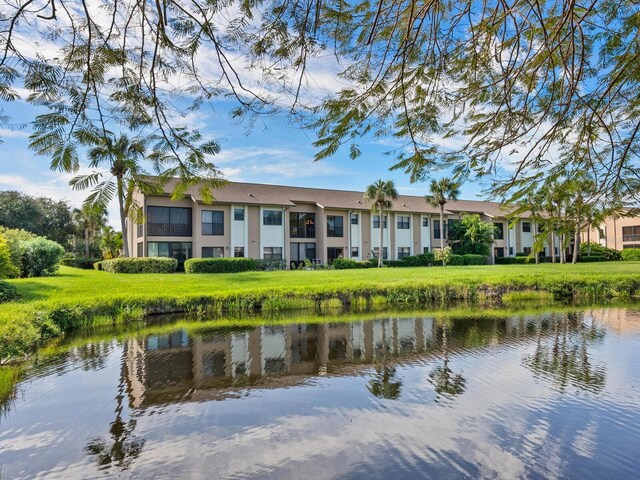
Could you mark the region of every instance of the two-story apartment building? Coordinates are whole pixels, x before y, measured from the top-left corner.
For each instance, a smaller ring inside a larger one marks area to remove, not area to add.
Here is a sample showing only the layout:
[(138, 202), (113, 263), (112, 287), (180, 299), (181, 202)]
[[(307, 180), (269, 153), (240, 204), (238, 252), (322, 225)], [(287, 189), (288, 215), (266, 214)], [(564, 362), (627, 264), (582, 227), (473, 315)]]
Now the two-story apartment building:
[[(440, 246), (440, 236), (448, 233), (440, 224), (439, 210), (429, 204), (420, 196), (401, 195), (381, 220), (371, 209), (371, 205), (362, 197), (364, 192), (231, 182), (214, 192), (215, 203), (205, 204), (197, 188), (190, 189), (182, 200), (173, 201), (169, 198), (174, 184), (167, 184), (163, 195), (146, 196), (138, 192), (135, 199), (144, 207), (146, 224), (130, 226), (127, 239), (132, 256), (170, 256), (181, 260), (194, 257), (247, 257), (261, 259), (285, 259), (290, 262), (301, 262), (306, 258), (314, 262), (326, 264), (339, 257), (363, 260), (376, 256), (379, 251), (379, 229), (383, 228), (383, 258), (393, 260), (430, 251)], [(464, 213), (477, 213), (485, 221), (494, 223), (497, 229), (491, 257), (513, 256), (517, 253), (530, 253), (533, 244), (535, 225), (525, 216), (510, 226), (504, 210), (495, 202), (460, 200), (446, 203), (445, 222), (457, 219)], [(551, 255), (548, 246), (544, 255)]]

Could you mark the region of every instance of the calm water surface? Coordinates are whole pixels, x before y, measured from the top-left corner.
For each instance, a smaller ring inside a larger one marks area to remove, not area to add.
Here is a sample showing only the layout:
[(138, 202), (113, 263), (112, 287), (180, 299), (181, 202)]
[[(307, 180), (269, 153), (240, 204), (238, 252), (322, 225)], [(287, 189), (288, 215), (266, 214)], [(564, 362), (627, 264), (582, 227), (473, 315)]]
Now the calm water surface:
[(388, 317), (345, 323), (265, 325), (243, 329), (214, 329), (191, 334), (179, 329), (161, 334), (88, 342), (33, 366), (0, 420), (0, 478), (8, 478), (338, 478), (513, 478), (638, 479), (640, 446), (640, 311), (614, 308), (571, 313), (555, 313), (499, 319), (481, 318), (445, 322), (429, 317)]

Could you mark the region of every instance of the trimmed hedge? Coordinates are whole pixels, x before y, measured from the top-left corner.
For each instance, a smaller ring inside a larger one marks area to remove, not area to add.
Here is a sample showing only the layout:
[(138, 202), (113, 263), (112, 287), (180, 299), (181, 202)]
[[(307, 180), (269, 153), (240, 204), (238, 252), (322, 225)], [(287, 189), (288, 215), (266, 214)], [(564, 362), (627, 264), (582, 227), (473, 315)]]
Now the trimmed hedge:
[(589, 256), (579, 257), (578, 260), (580, 263), (601, 262), (610, 261), (606, 256), (602, 255), (593, 255)]
[(464, 254), (463, 256), (462, 254), (463, 260), (463, 264), (466, 265), (485, 265), (486, 263), (486, 257), (482, 255), (474, 254)]
[(15, 286), (7, 282), (0, 280), (0, 303), (7, 302), (15, 300), (19, 297)]
[(364, 268), (364, 264), (353, 259), (347, 258), (338, 258), (333, 260), (332, 264), (333, 268), (338, 270), (345, 269), (357, 269)]
[(640, 249), (623, 249), (621, 253), (622, 259), (626, 261), (640, 261)]
[(103, 269), (102, 265), (102, 261), (98, 261), (93, 264), (93, 269), (98, 271), (102, 271)]
[(63, 265), (75, 268), (84, 269), (93, 269), (95, 264), (101, 260), (98, 258), (89, 258), (69, 256), (65, 256), (62, 260), (62, 265)]
[(453, 266), (460, 266), (464, 265), (464, 255), (452, 254), (450, 259), (448, 263), (448, 265)]
[(605, 261), (615, 261), (622, 260), (621, 252), (615, 249), (608, 248), (597, 243), (585, 243), (580, 243), (579, 254), (579, 258), (587, 257), (589, 253), (589, 249), (591, 254), (590, 257), (596, 256), (597, 257), (601, 256), (605, 257)]
[(233, 258), (194, 258), (186, 260), (184, 266), (186, 273), (191, 274), (226, 273), (234, 273), (257, 270), (259, 264), (256, 260), (249, 258)]
[(99, 262), (103, 270), (112, 273), (132, 274), (141, 273), (172, 273), (176, 271), (179, 262), (175, 258), (155, 257), (142, 257), (140, 258), (119, 258), (107, 260)]
[(272, 259), (254, 259), (257, 265), (256, 270), (266, 271), (287, 270), (287, 261), (284, 259), (280, 260)]

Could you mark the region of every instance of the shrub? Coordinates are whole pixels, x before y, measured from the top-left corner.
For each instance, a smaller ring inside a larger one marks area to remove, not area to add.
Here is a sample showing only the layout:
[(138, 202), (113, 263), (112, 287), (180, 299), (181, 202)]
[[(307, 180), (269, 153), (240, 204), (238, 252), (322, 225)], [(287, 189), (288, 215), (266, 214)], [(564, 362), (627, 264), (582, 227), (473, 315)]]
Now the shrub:
[(434, 249), (434, 253), (433, 251), (435, 261), (439, 263), (444, 263), (444, 265), (448, 265), (451, 261), (451, 258), (453, 255), (451, 247), (446, 247), (443, 249)]
[(333, 261), (332, 265), (336, 269), (355, 269), (364, 268), (363, 263), (352, 259), (346, 258), (338, 258)]
[(535, 258), (527, 256), (518, 256), (514, 257), (495, 257), (495, 264), (531, 264), (535, 263)]
[(599, 262), (603, 262), (608, 261), (607, 257), (603, 255), (590, 255), (592, 256), (588, 256), (580, 257), (579, 256), (578, 261), (582, 263)]
[(119, 258), (107, 260), (100, 262), (103, 270), (112, 273), (132, 274), (141, 273), (172, 273), (176, 271), (179, 262), (175, 258), (155, 257), (142, 257), (140, 258)]
[(449, 265), (456, 266), (460, 266), (464, 265), (464, 255), (452, 254), (449, 261), (446, 263)]
[(605, 261), (613, 261), (622, 260), (622, 256), (620, 251), (614, 249), (608, 248), (597, 243), (581, 243), (579, 249), (579, 253), (580, 257), (587, 257), (589, 253), (589, 246), (591, 247), (590, 249), (591, 255), (589, 256), (601, 256), (605, 257)]
[(403, 260), (386, 260), (382, 262), (385, 266), (392, 267), (407, 267), (410, 265), (406, 264)]
[(102, 265), (102, 261), (98, 261), (93, 264), (93, 269), (98, 271), (102, 271), (103, 269)]
[(621, 253), (622, 259), (626, 261), (640, 261), (640, 249), (623, 249)]
[(61, 264), (67, 266), (82, 269), (93, 269), (95, 263), (101, 260), (98, 258), (92, 258), (76, 257), (72, 255), (68, 254), (63, 257)]
[(2, 303), (14, 300), (18, 298), (17, 290), (15, 286), (7, 282), (0, 280), (0, 303)]
[(235, 273), (256, 270), (257, 266), (256, 260), (249, 258), (193, 258), (185, 261), (185, 272), (191, 274), (220, 273)]
[(53, 274), (58, 270), (59, 264), (64, 254), (64, 248), (56, 242), (40, 237), (29, 240), (20, 242), (21, 249), (20, 264), (20, 273), (22, 277), (39, 277)]
[(432, 266), (436, 263), (435, 258), (433, 253), (425, 253), (412, 256), (403, 257), (402, 261), (406, 263), (407, 266)]
[(486, 263), (486, 257), (482, 255), (472, 254), (464, 254), (466, 255), (462, 255), (463, 259), (463, 264), (466, 265), (485, 265)]
[(287, 270), (287, 261), (283, 259), (282, 260), (264, 259), (256, 259), (256, 270), (268, 271), (283, 270)]
[(4, 236), (0, 233), (0, 278), (11, 278), (19, 276), (19, 269), (12, 263), (11, 258), (11, 254), (8, 243)]
[(35, 239), (37, 236), (25, 230), (17, 229), (9, 229), (0, 227), (0, 234), (2, 234), (7, 242), (10, 254), (10, 259), (17, 272), (19, 272), (21, 268), (21, 242)]

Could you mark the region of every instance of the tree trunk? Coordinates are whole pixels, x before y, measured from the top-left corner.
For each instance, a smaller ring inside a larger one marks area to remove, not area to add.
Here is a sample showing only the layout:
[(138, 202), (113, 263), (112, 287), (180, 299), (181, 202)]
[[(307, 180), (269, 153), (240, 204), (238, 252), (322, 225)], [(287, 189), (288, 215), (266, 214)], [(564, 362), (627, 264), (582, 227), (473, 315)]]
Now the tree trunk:
[(550, 247), (551, 251), (551, 255), (552, 263), (556, 263), (555, 244), (555, 231), (553, 230), (552, 229), (550, 234), (551, 236), (551, 245)]
[[(444, 253), (445, 244), (444, 246), (444, 231), (445, 233), (444, 226), (444, 204), (440, 204), (440, 239), (441, 249)], [(442, 260), (443, 266), (446, 266), (446, 262), (444, 258)]]
[(379, 240), (378, 263), (378, 267), (383, 267), (383, 247), (384, 237), (383, 233), (384, 228), (383, 213), (383, 204), (379, 203)]
[(123, 249), (124, 257), (129, 257), (128, 233), (126, 223), (126, 216), (124, 208), (124, 194), (123, 181), (122, 177), (117, 177), (117, 190), (120, 216), (120, 220), (123, 238)]
[(574, 236), (574, 246), (573, 251), (572, 264), (576, 264), (578, 260), (578, 256), (580, 240), (580, 235), (579, 222), (578, 222)]
[(89, 258), (89, 243), (90, 245), (89, 236), (89, 229), (85, 222), (84, 229), (84, 246), (85, 258)]
[(587, 241), (588, 247), (587, 256), (590, 257), (591, 255), (591, 243), (590, 236), (591, 224), (590, 222), (587, 226)]
[(560, 244), (559, 248), (560, 258), (560, 263), (563, 264), (566, 262), (565, 240), (565, 233), (561, 233), (560, 238)]

